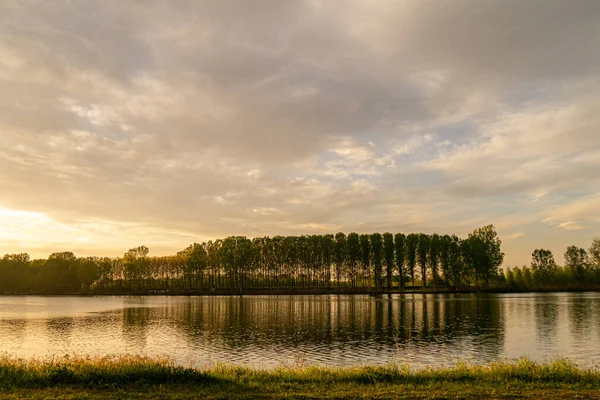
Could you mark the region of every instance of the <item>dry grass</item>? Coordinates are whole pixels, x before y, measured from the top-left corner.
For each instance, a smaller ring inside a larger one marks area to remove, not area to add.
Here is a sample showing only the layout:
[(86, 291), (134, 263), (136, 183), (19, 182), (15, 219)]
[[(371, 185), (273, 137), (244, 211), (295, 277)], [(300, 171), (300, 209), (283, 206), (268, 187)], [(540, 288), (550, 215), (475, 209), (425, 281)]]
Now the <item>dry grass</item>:
[(269, 370), (220, 364), (206, 369), (198, 369), (179, 366), (169, 359), (134, 356), (106, 357), (65, 357), (51, 359), (22, 359), (7, 357), (0, 357), (0, 387), (46, 387), (60, 385), (115, 386), (136, 384), (153, 385), (182, 383), (187, 384), (230, 383), (242, 384), (285, 383), (307, 383), (318, 384), (351, 383), (363, 384), (384, 383), (423, 385), (442, 382), (451, 383), (487, 383), (491, 384), (522, 383), (600, 385), (600, 371), (579, 368), (568, 360), (560, 359), (545, 363), (538, 363), (525, 358), (515, 361), (501, 361), (478, 366), (459, 361), (455, 366), (447, 368), (436, 367), (412, 370), (408, 365), (360, 366), (348, 368), (298, 367), (285, 367)]

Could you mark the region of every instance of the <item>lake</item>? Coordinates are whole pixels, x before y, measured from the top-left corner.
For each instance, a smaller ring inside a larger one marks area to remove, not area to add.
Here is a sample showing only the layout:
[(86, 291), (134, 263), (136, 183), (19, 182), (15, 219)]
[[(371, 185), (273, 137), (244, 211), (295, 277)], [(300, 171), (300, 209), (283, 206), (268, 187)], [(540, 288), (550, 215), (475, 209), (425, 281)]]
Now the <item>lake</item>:
[(172, 357), (180, 364), (200, 367), (219, 362), (268, 367), (303, 364), (309, 365), (346, 366), (361, 364), (384, 364), (397, 361), (417, 366), (451, 364), (459, 358), (477, 363), (524, 356), (541, 361), (561, 356), (569, 358), (584, 366), (596, 366), (600, 358), (600, 293), (545, 293), (538, 294), (458, 295), (385, 295), (381, 298), (358, 295), (306, 296), (182, 297), (70, 297), (12, 296), (0, 297), (0, 353), (21, 357), (48, 357), (68, 354), (87, 355), (137, 354)]

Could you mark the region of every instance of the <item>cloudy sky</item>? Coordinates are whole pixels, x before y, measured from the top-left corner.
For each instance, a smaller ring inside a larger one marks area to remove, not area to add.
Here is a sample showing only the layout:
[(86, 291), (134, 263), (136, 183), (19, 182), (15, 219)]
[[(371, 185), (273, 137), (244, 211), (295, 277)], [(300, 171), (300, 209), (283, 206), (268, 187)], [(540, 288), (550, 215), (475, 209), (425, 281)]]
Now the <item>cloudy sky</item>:
[(146, 244), (153, 254), (170, 254), (193, 242), (231, 235), (261, 235), (380, 231), (466, 234), (475, 228), (493, 222), (503, 240), (507, 265), (528, 263), (533, 249), (543, 246), (552, 249), (560, 262), (566, 245), (587, 246), (600, 231), (600, 0), (349, 1), (323, 0), (292, 1), (270, 0), (236, 1), (165, 0), (29, 1), (0, 1), (0, 254), (25, 251), (42, 258), (53, 251), (73, 250), (79, 255), (117, 255), (136, 245)]

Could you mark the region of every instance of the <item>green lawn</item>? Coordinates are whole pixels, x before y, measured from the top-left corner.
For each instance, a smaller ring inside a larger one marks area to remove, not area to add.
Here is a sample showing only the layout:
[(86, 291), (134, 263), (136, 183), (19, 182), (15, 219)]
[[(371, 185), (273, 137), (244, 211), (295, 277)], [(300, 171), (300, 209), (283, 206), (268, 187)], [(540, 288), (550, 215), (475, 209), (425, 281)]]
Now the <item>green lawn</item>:
[(530, 385), (510, 384), (504, 385), (463, 383), (441, 383), (417, 385), (407, 385), (392, 383), (360, 384), (353, 383), (337, 384), (306, 384), (268, 385), (184, 385), (180, 384), (139, 387), (140, 386), (128, 386), (116, 388), (91, 388), (83, 386), (66, 386), (31, 389), (19, 388), (0, 390), (0, 397), (4, 399), (174, 399), (194, 399), (198, 398), (213, 399), (344, 399), (352, 398), (375, 399), (550, 399), (600, 399), (600, 388), (577, 385)]

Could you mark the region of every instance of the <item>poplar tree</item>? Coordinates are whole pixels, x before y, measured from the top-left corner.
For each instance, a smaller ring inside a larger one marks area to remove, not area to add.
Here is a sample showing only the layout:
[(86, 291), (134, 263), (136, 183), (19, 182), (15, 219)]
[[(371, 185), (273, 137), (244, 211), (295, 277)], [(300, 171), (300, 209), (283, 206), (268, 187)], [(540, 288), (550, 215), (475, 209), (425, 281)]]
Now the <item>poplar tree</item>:
[(382, 285), (382, 264), (383, 246), (382, 235), (379, 233), (374, 233), (370, 235), (371, 252), (372, 252), (375, 287), (378, 289), (380, 289)]
[(404, 289), (405, 285), (405, 278), (406, 274), (405, 269), (405, 261), (406, 257), (405, 242), (406, 236), (401, 233), (396, 233), (394, 237), (394, 242), (395, 258), (396, 266), (398, 271), (400, 288)]
[(422, 283), (423, 289), (425, 289), (427, 285), (427, 265), (430, 241), (430, 239), (428, 235), (422, 233), (418, 235), (417, 250), (418, 262), (420, 266)]
[(388, 290), (392, 290), (392, 281), (394, 266), (394, 238), (392, 234), (387, 232), (382, 235), (383, 237), (383, 250), (386, 269), (386, 281)]
[(406, 257), (408, 272), (411, 278), (411, 283), (414, 288), (415, 272), (416, 265), (417, 259), (417, 247), (419, 240), (419, 236), (413, 233), (406, 236)]

